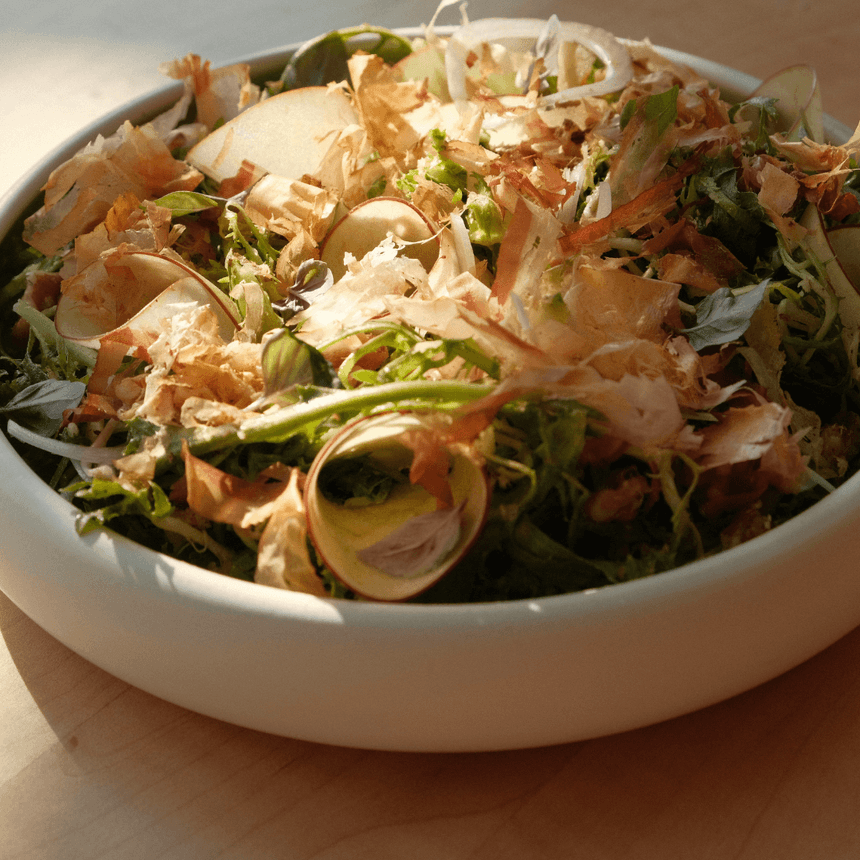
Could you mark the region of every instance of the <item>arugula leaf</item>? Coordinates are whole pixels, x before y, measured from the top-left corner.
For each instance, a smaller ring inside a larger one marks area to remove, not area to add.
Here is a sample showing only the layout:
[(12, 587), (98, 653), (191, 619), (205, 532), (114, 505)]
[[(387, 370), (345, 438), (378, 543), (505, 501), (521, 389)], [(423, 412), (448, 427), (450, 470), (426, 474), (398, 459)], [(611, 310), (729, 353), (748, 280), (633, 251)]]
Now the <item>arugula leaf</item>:
[(405, 476), (396, 476), (382, 469), (369, 456), (361, 457), (345, 457), (337, 458), (324, 465), (320, 471), (319, 480), (320, 491), (327, 500), (348, 507), (363, 507), (382, 503), (387, 500), (394, 485), (405, 481)]
[(219, 227), (223, 238), (222, 249), (224, 256), (224, 276), (218, 279), (219, 286), (232, 296), (239, 287), (237, 302), (240, 312), (246, 320), (248, 287), (254, 285), (260, 289), (256, 295), (262, 299), (262, 307), (254, 327), (254, 334), (257, 338), (264, 333), (279, 326), (282, 321), (271, 305), (281, 298), (275, 273), (280, 249), (273, 244), (274, 239), (266, 230), (255, 225), (243, 207), (234, 198), (226, 204), (219, 221)]
[(138, 417), (136, 417), (127, 422), (125, 426), (126, 432), (126, 446), (125, 450), (126, 454), (136, 453), (145, 439), (154, 435), (159, 431), (159, 427), (155, 424)]
[(158, 484), (153, 483), (135, 490), (114, 481), (95, 479), (91, 483), (74, 485), (67, 490), (78, 501), (99, 503), (114, 499), (111, 503), (97, 507), (93, 510), (83, 511), (77, 518), (76, 527), (79, 534), (84, 535), (107, 524), (118, 517), (131, 515), (142, 516), (150, 520), (160, 519), (171, 514), (173, 507), (164, 491)]
[(753, 152), (764, 150), (771, 154), (775, 151), (770, 138), (769, 129), (777, 123), (779, 116), (779, 111), (777, 107), (777, 99), (765, 96), (756, 96), (733, 105), (729, 110), (729, 119), (734, 123), (738, 113), (747, 108), (752, 108), (757, 114), (757, 126), (755, 134), (744, 138), (745, 145), (748, 140), (753, 141), (748, 146)]
[(225, 208), (221, 221), (221, 229), (224, 240), (224, 250), (226, 261), (226, 268), (231, 278), (231, 288), (239, 280), (246, 277), (247, 273), (242, 271), (242, 261), (246, 260), (254, 264), (263, 264), (268, 266), (274, 271), (280, 251), (272, 245), (269, 235), (261, 228), (257, 227), (239, 203), (232, 201)]
[(755, 264), (757, 244), (763, 225), (770, 223), (756, 193), (751, 191), (741, 191), (738, 187), (738, 168), (729, 149), (715, 159), (705, 159), (699, 172), (691, 177), (689, 195), (691, 202), (706, 196), (712, 201), (713, 207), (695, 207), (690, 214), (698, 220), (698, 225), (703, 233), (716, 237), (736, 256), (750, 268)]
[[(475, 592), (469, 599), (525, 599), (542, 595), (558, 594), (606, 585), (609, 581), (597, 565), (555, 540), (533, 522), (529, 516), (522, 516), (514, 526), (502, 526), (496, 519), (497, 529), (487, 528), (470, 555), (473, 559), (482, 552), (486, 553), (483, 568), (476, 577)], [(484, 544), (485, 538), (495, 545), (494, 551)]]
[[(0, 308), (5, 308), (7, 304), (13, 302), (24, 293), (28, 279), (31, 275), (40, 272), (50, 273), (59, 271), (63, 263), (63, 258), (59, 256), (53, 257), (40, 257), (26, 265), (23, 269), (6, 282), (0, 291)], [(22, 251), (19, 258), (26, 259), (28, 255), (26, 251)], [(33, 249), (29, 249), (32, 253), (36, 253)]]
[(697, 325), (681, 330), (687, 335), (692, 346), (698, 351), (710, 346), (724, 344), (740, 338), (746, 331), (753, 315), (761, 303), (769, 287), (770, 279), (766, 279), (750, 290), (738, 293), (726, 287), (719, 289), (702, 300), (696, 308)]
[(43, 312), (38, 310), (28, 302), (21, 299), (15, 303), (12, 310), (30, 325), (31, 335), (38, 340), (41, 350), (41, 362), (44, 368), (66, 378), (74, 378), (88, 373), (96, 364), (97, 350), (63, 338), (57, 331), (54, 321)]

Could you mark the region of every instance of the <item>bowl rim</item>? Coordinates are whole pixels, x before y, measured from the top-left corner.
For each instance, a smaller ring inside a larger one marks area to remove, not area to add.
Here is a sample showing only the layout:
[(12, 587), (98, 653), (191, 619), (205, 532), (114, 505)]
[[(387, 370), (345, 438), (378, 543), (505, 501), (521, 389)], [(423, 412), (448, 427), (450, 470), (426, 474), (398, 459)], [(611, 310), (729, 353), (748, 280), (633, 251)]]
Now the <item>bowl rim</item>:
[[(504, 601), (458, 604), (381, 603), (315, 597), (228, 577), (144, 547), (106, 528), (91, 538), (80, 538), (74, 527), (75, 507), (39, 479), (1, 433), (0, 460), (11, 459), (12, 478), (32, 485), (36, 500), (60, 538), (78, 541), (73, 551), (83, 559), (92, 550), (109, 563), (119, 547), (141, 560), (143, 569), (171, 569), (169, 585), (158, 577), (158, 587), (185, 598), (224, 609), (322, 624), (335, 623), (367, 628), (382, 626), (421, 629), (486, 626), (508, 629), (520, 625), (595, 621), (629, 611), (646, 612), (648, 607), (700, 596), (733, 587), (756, 572), (770, 570), (780, 559), (812, 541), (824, 541), (859, 515), (860, 507), (860, 474), (854, 476), (832, 493), (795, 517), (739, 546), (645, 578), (562, 595)], [(91, 122), (41, 158), (0, 199), (0, 237), (5, 237), (38, 195), (52, 170), (99, 135), (109, 135), (127, 119), (137, 123), (169, 107), (182, 93), (182, 84), (177, 81), (132, 99)], [(674, 62), (690, 67), (737, 98), (752, 92), (762, 81), (748, 74), (686, 52), (654, 45), (656, 51)], [(282, 65), (304, 43), (296, 43), (247, 55), (232, 62), (248, 63), (255, 78)], [(851, 129), (827, 115), (824, 126), (830, 139), (849, 139)], [(423, 34), (424, 27), (394, 28), (394, 32), (411, 38)], [(439, 34), (452, 33), (457, 27), (435, 27)]]

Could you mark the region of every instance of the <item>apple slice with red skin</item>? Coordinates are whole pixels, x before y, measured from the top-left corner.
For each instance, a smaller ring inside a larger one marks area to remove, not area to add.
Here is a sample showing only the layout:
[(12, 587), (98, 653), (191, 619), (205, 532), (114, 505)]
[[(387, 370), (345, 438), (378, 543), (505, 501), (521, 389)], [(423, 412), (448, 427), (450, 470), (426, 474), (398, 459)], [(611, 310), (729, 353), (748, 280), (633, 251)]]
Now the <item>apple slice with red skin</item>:
[(821, 93), (815, 70), (805, 65), (797, 65), (786, 68), (763, 81), (749, 98), (764, 97), (776, 99), (776, 109), (778, 113), (780, 129), (789, 140), (798, 140), (806, 136), (819, 143), (824, 142), (824, 113)]
[(327, 264), (336, 282), (344, 275), (348, 268), (344, 260), (347, 253), (359, 260), (379, 245), (390, 235), (397, 241), (405, 243), (401, 254), (418, 260), (429, 273), (439, 254), (439, 243), (437, 232), (420, 210), (408, 201), (393, 197), (376, 197), (358, 204), (339, 220), (330, 231), (321, 248), (320, 259)]
[(56, 330), (62, 337), (83, 345), (97, 348), (102, 338), (123, 328), (133, 332), (136, 340), (153, 340), (164, 327), (165, 319), (175, 314), (177, 305), (191, 303), (210, 306), (217, 317), (222, 338), (229, 341), (240, 324), (240, 316), (231, 299), (192, 268), (180, 261), (151, 252), (136, 251), (117, 254), (90, 266), (82, 272), (66, 281), (55, 314)]
[(448, 480), (453, 504), (441, 509), (435, 497), (421, 486), (406, 481), (396, 484), (385, 501), (352, 507), (329, 499), (322, 491), (324, 468), (340, 460), (366, 456), (388, 473), (408, 472), (414, 453), (403, 441), (404, 435), (420, 432), (425, 423), (420, 413), (388, 412), (354, 419), (330, 438), (319, 452), (308, 473), (304, 495), (308, 534), (325, 566), (353, 592), (369, 599), (388, 602), (405, 601), (430, 588), (464, 557), (484, 527), (490, 503), (490, 484), (478, 458), (473, 458), (463, 451), (450, 451)]
[(186, 160), (207, 176), (219, 182), (237, 175), (245, 160), (268, 172), (293, 180), (316, 173), (339, 132), (358, 119), (348, 95), (341, 90), (318, 86), (310, 86), (284, 92), (264, 100), (246, 110), (205, 137), (188, 152)]

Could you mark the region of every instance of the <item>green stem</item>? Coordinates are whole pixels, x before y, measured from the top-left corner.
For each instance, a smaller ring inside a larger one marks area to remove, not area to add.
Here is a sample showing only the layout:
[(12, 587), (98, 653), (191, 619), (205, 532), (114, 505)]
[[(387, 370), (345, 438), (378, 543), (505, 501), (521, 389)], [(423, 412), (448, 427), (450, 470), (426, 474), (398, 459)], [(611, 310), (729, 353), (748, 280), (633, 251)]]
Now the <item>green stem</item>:
[(437, 381), (421, 381), (398, 382), (331, 393), (252, 418), (237, 429), (214, 428), (191, 433), (187, 438), (192, 452), (198, 456), (233, 445), (283, 441), (307, 425), (321, 421), (336, 413), (355, 413), (389, 404), (392, 409), (404, 407), (413, 408), (429, 407), (436, 403), (460, 403), (476, 400), (486, 395), (492, 389), (486, 385), (445, 380)]
[(53, 321), (27, 302), (20, 300), (13, 307), (14, 312), (28, 322), (33, 332), (42, 343), (56, 350), (60, 355), (64, 353), (77, 363), (91, 370), (95, 365), (97, 352), (93, 349), (63, 338), (57, 331)]
[(332, 393), (247, 421), (238, 432), (239, 441), (248, 443), (267, 440), (273, 437), (285, 438), (306, 424), (322, 420), (334, 413), (343, 411), (356, 412), (387, 404), (395, 408), (404, 401), (436, 401), (465, 402), (478, 399), (488, 393), (488, 388), (477, 384), (452, 381), (422, 381), (399, 382)]

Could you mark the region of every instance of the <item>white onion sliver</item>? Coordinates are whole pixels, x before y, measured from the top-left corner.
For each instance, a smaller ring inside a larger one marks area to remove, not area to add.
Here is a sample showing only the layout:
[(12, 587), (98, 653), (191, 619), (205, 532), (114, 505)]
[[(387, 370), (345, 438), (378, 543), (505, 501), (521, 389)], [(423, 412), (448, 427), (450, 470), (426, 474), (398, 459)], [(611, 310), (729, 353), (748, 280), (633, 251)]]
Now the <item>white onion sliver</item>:
[(598, 185), (596, 190), (597, 198), (596, 210), (594, 216), (596, 220), (600, 220), (609, 216), (612, 211), (612, 193), (609, 181), (605, 180)]
[(468, 272), (475, 275), (476, 267), (476, 262), (469, 235), (468, 229), (461, 217), (455, 216), (451, 218), (450, 225), (458, 260), (460, 272)]
[[(613, 35), (597, 27), (573, 22), (560, 22), (560, 36), (562, 41), (580, 44), (594, 53), (607, 67), (607, 75), (602, 81), (570, 88), (542, 98), (543, 107), (554, 107), (588, 96), (600, 96), (621, 90), (633, 77), (632, 65), (628, 52)], [(466, 59), (470, 49), (483, 43), (507, 40), (537, 40), (545, 27), (545, 22), (539, 19), (523, 18), (488, 18), (472, 22), (457, 29), (449, 39), (445, 59), (449, 91), (454, 102), (465, 102)]]
[(12, 420), (8, 420), (7, 433), (18, 440), (56, 455), (84, 463), (108, 464), (123, 456), (125, 447), (95, 447), (63, 442), (40, 435), (23, 427)]

